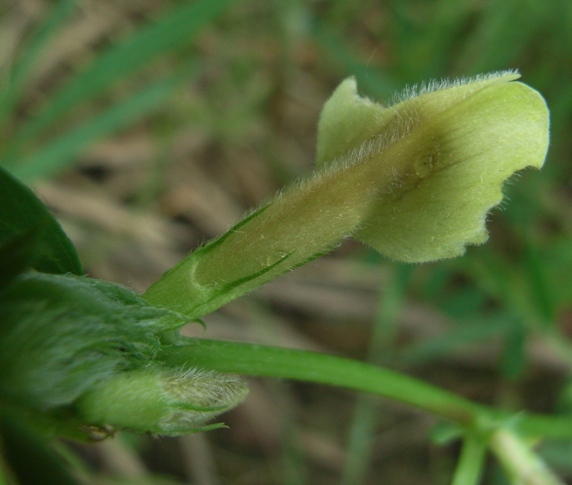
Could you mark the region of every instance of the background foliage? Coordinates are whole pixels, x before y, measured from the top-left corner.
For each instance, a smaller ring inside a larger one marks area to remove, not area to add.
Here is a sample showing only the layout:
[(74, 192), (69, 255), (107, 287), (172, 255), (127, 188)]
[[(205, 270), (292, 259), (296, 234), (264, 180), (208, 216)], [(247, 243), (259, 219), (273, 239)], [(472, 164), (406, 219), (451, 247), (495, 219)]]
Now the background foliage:
[[(572, 389), (568, 384), (572, 356), (568, 335), (572, 330), (571, 240), (572, 112), (572, 2), (558, 0), (314, 1), (177, 1), (127, 0), (69, 1), (21, 0), (0, 6), (0, 157), (3, 164), (29, 183), (54, 212), (79, 249), (86, 273), (143, 290), (191, 249), (237, 222), (244, 212), (313, 167), (316, 119), (324, 102), (341, 79), (354, 74), (364, 93), (383, 101), (408, 84), (446, 76), (471, 75), (499, 69), (519, 68), (524, 81), (543, 93), (552, 111), (552, 142), (547, 164), (541, 173), (524, 172), (518, 184), (506, 187), (507, 201), (490, 219), (491, 240), (486, 246), (470, 249), (462, 259), (419, 266), (395, 265), (354, 242), (206, 318), (206, 336), (321, 350), (377, 362), (425, 379), (476, 400), (508, 408), (547, 412), (570, 409)], [(64, 442), (59, 447), (92, 483), (302, 484), (371, 483), (395, 484), (448, 483), (458, 452), (456, 444), (439, 445), (439, 428), (430, 416), (397, 405), (316, 386), (252, 380), (249, 401), (225, 417), (231, 428), (179, 439), (154, 439), (122, 435), (87, 448)], [(541, 453), (564, 476), (572, 477), (569, 455), (572, 443), (544, 442)], [(504, 484), (497, 469), (490, 467), (485, 483)], [(70, 450), (81, 453), (81, 463)]]

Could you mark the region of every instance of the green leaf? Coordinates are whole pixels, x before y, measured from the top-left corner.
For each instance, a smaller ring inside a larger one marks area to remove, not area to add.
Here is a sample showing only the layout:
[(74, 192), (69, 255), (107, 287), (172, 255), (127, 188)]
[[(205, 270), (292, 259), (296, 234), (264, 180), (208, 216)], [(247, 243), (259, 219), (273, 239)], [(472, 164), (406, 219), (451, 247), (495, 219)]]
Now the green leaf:
[(182, 316), (150, 305), (132, 290), (107, 282), (83, 276), (49, 274), (28, 272), (19, 276), (6, 288), (0, 292), (0, 403), (7, 402), (26, 409), (45, 411), (71, 405), (79, 396), (101, 381), (111, 378), (118, 372), (149, 365), (160, 348), (162, 335), (181, 326), (188, 321)]
[(65, 467), (63, 461), (49, 448), (47, 443), (30, 431), (21, 421), (11, 414), (1, 414), (0, 419), (0, 433), (3, 456), (20, 485), (43, 484), (73, 485), (78, 483)]
[[(28, 250), (32, 250), (31, 245), (34, 246), (34, 255), (31, 259), (31, 267), (39, 271), (49, 273), (67, 273), (82, 274), (83, 270), (77, 253), (73, 245), (58, 223), (31, 190), (6, 171), (0, 168), (0, 246), (5, 252), (11, 247), (16, 250), (12, 245), (19, 240), (23, 243), (29, 237), (38, 237), (38, 244), (34, 244), (28, 239)], [(16, 252), (20, 254), (20, 258), (29, 259), (24, 248), (20, 248)], [(35, 228), (43, 228), (40, 235), (34, 235)], [(17, 270), (18, 264), (14, 263), (13, 271)]]
[(24, 414), (27, 424), (43, 434), (82, 437), (81, 424), (104, 428), (126, 428), (143, 433), (177, 435), (202, 430), (208, 420), (241, 402), (246, 397), (247, 389), (243, 381), (237, 377), (167, 365), (157, 358), (165, 341), (177, 346), (183, 338), (172, 333), (189, 321), (185, 316), (152, 306), (133, 291), (115, 284), (82, 276), (26, 272), (13, 280), (10, 285), (0, 291), (0, 411), (7, 409)]
[(18, 275), (26, 270), (32, 263), (34, 255), (38, 247), (41, 235), (44, 229), (44, 224), (39, 224), (17, 235), (0, 245), (0, 288), (5, 286)]

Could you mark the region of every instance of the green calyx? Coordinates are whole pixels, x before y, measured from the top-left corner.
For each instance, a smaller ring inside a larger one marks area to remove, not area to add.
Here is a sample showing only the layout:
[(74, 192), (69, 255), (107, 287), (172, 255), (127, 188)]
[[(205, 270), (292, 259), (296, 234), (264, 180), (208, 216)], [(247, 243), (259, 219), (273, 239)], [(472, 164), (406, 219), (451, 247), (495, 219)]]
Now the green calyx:
[(148, 368), (122, 373), (94, 387), (79, 400), (76, 406), (81, 416), (87, 422), (101, 426), (110, 423), (121, 423), (121, 426), (137, 432), (148, 432), (161, 435), (176, 436), (206, 429), (204, 424), (219, 414), (241, 403), (246, 397), (248, 390), (243, 380), (236, 376), (220, 374), (212, 371), (204, 371), (196, 369), (184, 370), (173, 370), (150, 365)]

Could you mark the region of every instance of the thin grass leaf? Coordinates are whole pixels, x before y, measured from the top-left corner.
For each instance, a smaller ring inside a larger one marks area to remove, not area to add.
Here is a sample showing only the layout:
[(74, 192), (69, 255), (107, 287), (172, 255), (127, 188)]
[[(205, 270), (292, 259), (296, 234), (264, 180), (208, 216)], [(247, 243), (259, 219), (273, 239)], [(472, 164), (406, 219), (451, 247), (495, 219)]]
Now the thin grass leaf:
[(61, 89), (48, 106), (24, 127), (18, 137), (19, 144), (35, 136), (70, 109), (93, 98), (102, 93), (117, 81), (133, 74), (156, 58), (182, 45), (190, 43), (200, 30), (222, 12), (231, 0), (200, 0), (185, 3), (170, 11), (157, 21), (140, 29), (137, 33), (118, 45), (113, 46), (98, 57), (96, 61)]
[(342, 68), (342, 73), (354, 75), (359, 82), (360, 87), (366, 92), (380, 98), (385, 99), (389, 98), (400, 86), (389, 72), (383, 71), (372, 66), (367, 62), (359, 61), (359, 57), (334, 31), (326, 25), (318, 29), (316, 36), (318, 41), (324, 48), (329, 56), (335, 60)]
[[(370, 339), (368, 350), (368, 359), (370, 363), (381, 364), (386, 363), (390, 360), (398, 325), (398, 319), (403, 307), (407, 291), (414, 267), (410, 265), (400, 265), (395, 267), (392, 276), (384, 288)], [(373, 448), (379, 415), (378, 403), (369, 396), (359, 396), (357, 400), (350, 429), (347, 447), (348, 451), (342, 474), (341, 485), (357, 485), (366, 483), (366, 477), (373, 453)]]
[(400, 355), (400, 361), (409, 364), (424, 364), (433, 361), (460, 350), (464, 347), (481, 342), (506, 333), (510, 331), (514, 325), (514, 321), (510, 315), (504, 314), (493, 317), (488, 317), (480, 319), (475, 318), (463, 325), (457, 327), (441, 336), (434, 338), (425, 340), (411, 345), (404, 349)]
[(5, 119), (12, 109), (19, 101), (28, 79), (28, 76), (42, 51), (48, 44), (51, 38), (58, 30), (62, 24), (68, 17), (74, 7), (77, 0), (61, 0), (52, 10), (50, 15), (39, 27), (30, 40), (24, 52), (17, 60), (12, 70), (11, 77), (7, 82), (6, 87), (0, 95), (0, 125), (2, 125)]
[(416, 83), (419, 79), (440, 77), (447, 73), (451, 62), (451, 53), (454, 49), (459, 37), (465, 37), (466, 33), (463, 28), (464, 24), (474, 8), (471, 1), (463, 0), (444, 0), (426, 5), (421, 16), (418, 3), (408, 1), (393, 1), (388, 2), (394, 20), (389, 30), (390, 34), (387, 47), (391, 58), (395, 60), (395, 71), (402, 83)]
[(479, 436), (467, 434), (464, 439), (458, 464), (452, 481), (452, 485), (477, 485), (480, 483), (484, 468), (484, 462), (487, 450), (486, 442), (483, 438)]
[(52, 175), (70, 165), (81, 150), (89, 144), (105, 136), (115, 132), (152, 111), (167, 98), (181, 81), (188, 78), (190, 70), (187, 68), (174, 75), (154, 83), (150, 86), (95, 117), (90, 119), (76, 129), (69, 132), (40, 148), (28, 158), (18, 164), (11, 167), (11, 171), (22, 180), (29, 182)]
[(530, 294), (536, 305), (536, 309), (547, 327), (554, 325), (556, 320), (556, 310), (553, 297), (549, 290), (548, 280), (545, 261), (542, 260), (539, 254), (539, 250), (535, 247), (529, 236), (525, 240), (524, 268)]
[(506, 379), (514, 382), (521, 376), (525, 368), (526, 362), (526, 350), (527, 336), (526, 329), (523, 324), (515, 319), (514, 323), (507, 333), (505, 337), (503, 353), (501, 358), (500, 369), (501, 375)]
[(494, 0), (487, 3), (481, 14), (479, 24), (475, 31), (459, 54), (458, 59), (463, 60), (462, 68), (471, 72), (480, 72), (484, 69), (491, 70), (511, 66), (525, 55), (527, 47), (534, 42), (534, 36), (544, 29), (547, 9), (543, 8), (540, 3), (530, 2), (523, 3), (516, 0)]

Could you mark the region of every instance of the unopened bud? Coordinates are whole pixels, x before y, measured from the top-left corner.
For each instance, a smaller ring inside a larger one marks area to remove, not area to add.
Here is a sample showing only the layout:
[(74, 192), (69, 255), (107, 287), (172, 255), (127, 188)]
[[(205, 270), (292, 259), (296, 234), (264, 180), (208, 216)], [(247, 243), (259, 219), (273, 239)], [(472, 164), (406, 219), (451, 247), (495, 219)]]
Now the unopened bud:
[(488, 211), (502, 200), (502, 183), (515, 172), (528, 166), (539, 167), (543, 164), (548, 144), (548, 112), (543, 99), (535, 90), (515, 81), (516, 73), (498, 73), (452, 83), (433, 83), (419, 90), (411, 90), (395, 105), (386, 107), (359, 96), (354, 79), (344, 81), (326, 104), (320, 119), (318, 133), (317, 169), (310, 177), (293, 185), (219, 238), (194, 252), (167, 273), (145, 293), (145, 297), (154, 304), (167, 307), (196, 318), (215, 310), (227, 302), (329, 251), (343, 239), (352, 236), (391, 258), (406, 262), (424, 262), (461, 255), (468, 244), (482, 244), (487, 238), (485, 221)]
[(241, 403), (245, 398), (248, 391), (246, 385), (239, 377), (194, 369), (182, 371), (175, 371), (149, 367), (148, 369), (123, 372), (93, 388), (77, 401), (76, 407), (83, 421), (97, 427), (111, 426), (115, 428), (124, 428), (139, 432), (148, 432), (156, 434), (174, 436), (201, 430), (205, 428), (205, 424), (219, 414)]

